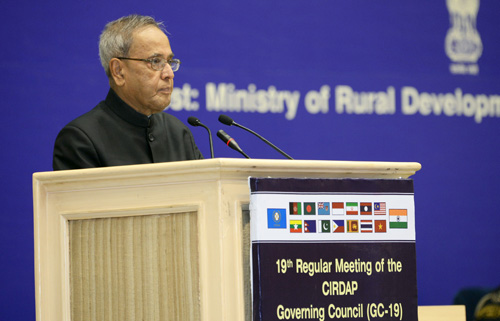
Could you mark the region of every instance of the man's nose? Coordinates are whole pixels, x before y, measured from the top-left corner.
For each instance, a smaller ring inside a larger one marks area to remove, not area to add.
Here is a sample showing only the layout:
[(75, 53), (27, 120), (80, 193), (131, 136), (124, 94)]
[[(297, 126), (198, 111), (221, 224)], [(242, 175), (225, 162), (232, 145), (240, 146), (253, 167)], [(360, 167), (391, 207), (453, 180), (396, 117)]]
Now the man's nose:
[(173, 79), (174, 77), (174, 73), (171, 66), (167, 63), (164, 68), (161, 72), (161, 75), (162, 79), (169, 78)]

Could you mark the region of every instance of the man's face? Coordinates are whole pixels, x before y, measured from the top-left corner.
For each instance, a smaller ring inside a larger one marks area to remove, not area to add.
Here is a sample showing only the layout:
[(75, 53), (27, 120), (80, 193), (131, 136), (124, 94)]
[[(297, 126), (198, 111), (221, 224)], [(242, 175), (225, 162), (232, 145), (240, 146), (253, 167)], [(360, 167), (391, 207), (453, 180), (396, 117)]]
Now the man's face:
[[(153, 70), (150, 63), (141, 61), (123, 60), (123, 75), (125, 81), (120, 91), (125, 101), (135, 109), (140, 112), (147, 115), (163, 111), (170, 103), (173, 86), (174, 73), (168, 63), (162, 71)], [(148, 27), (134, 32), (133, 37), (133, 41), (129, 52), (128, 57), (133, 58), (146, 59), (154, 57), (160, 57), (169, 60), (173, 55), (168, 38), (161, 30), (155, 27)]]

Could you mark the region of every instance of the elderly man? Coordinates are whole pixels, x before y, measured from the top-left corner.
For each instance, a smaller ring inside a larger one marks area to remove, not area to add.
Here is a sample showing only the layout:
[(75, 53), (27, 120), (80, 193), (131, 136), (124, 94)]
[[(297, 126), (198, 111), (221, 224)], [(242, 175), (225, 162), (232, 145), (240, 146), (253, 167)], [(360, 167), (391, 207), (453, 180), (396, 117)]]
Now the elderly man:
[(163, 30), (163, 25), (150, 17), (137, 15), (130, 15), (107, 24), (100, 37), (99, 50), (101, 62), (109, 79), (110, 89), (107, 98), (90, 111), (74, 120), (64, 127), (56, 138), (53, 157), (53, 170), (72, 169), (199, 159), (203, 157), (196, 145), (189, 129), (175, 117), (162, 111), (170, 104), (173, 87), (174, 72), (179, 69), (180, 61), (174, 57), (168, 38)]

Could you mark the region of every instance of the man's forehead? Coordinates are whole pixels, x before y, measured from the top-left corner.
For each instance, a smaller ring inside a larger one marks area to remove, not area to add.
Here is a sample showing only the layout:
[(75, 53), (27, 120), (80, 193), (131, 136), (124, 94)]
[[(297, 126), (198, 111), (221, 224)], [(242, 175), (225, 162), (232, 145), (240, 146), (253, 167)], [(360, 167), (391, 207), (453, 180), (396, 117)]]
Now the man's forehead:
[(130, 51), (132, 53), (138, 53), (147, 54), (150, 56), (163, 56), (167, 57), (173, 55), (171, 50), (170, 43), (168, 38), (163, 31), (155, 27), (147, 27), (136, 31), (133, 35), (133, 39)]

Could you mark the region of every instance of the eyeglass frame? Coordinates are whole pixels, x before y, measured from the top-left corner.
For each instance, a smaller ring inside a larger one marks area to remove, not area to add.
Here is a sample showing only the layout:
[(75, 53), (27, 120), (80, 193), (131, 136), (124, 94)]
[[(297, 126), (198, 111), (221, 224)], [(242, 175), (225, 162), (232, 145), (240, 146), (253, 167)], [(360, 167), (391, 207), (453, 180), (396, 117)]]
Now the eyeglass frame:
[[(172, 59), (168, 60), (160, 57), (155, 57), (144, 59), (138, 58), (120, 57), (116, 57), (114, 58), (126, 60), (141, 61), (146, 62), (151, 64), (151, 68), (154, 70), (159, 71), (163, 71), (165, 67), (167, 64), (171, 67), (173, 72), (175, 72), (179, 70), (181, 62), (179, 59)], [(160, 59), (164, 64), (162, 68), (160, 69), (156, 69), (152, 66), (154, 66), (153, 59)], [(178, 67), (174, 70), (172, 67), (172, 63), (176, 63)]]

